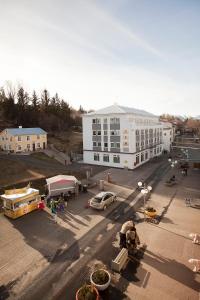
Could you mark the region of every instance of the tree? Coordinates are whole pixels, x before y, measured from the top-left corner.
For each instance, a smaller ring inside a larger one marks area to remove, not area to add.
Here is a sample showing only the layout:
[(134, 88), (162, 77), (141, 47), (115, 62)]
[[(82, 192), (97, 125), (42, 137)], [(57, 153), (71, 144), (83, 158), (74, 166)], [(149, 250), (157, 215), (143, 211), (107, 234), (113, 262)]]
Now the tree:
[(48, 112), (49, 104), (50, 100), (49, 93), (46, 89), (44, 89), (41, 95), (41, 110), (45, 112)]
[(31, 102), (32, 100), (32, 106), (34, 110), (34, 111), (38, 111), (39, 105), (39, 99), (37, 95), (35, 89), (33, 92)]

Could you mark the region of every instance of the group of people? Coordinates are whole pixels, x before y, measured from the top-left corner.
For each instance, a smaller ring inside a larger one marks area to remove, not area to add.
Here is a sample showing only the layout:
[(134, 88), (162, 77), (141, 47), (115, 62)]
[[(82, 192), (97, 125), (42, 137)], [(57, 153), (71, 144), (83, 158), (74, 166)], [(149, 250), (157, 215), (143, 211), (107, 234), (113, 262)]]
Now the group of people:
[[(62, 194), (56, 197), (49, 198), (47, 201), (47, 206), (50, 208), (51, 212), (52, 215), (55, 222), (57, 222), (57, 213), (59, 212), (63, 212), (67, 206), (67, 201), (69, 196), (67, 196)], [(44, 199), (40, 199), (42, 200), (38, 203), (38, 209), (40, 210), (44, 210), (45, 206), (45, 202)]]
[(136, 230), (134, 222), (131, 220), (127, 221), (122, 225), (119, 235), (120, 235), (120, 248), (127, 248), (129, 252), (131, 252), (135, 250), (140, 243), (140, 240)]

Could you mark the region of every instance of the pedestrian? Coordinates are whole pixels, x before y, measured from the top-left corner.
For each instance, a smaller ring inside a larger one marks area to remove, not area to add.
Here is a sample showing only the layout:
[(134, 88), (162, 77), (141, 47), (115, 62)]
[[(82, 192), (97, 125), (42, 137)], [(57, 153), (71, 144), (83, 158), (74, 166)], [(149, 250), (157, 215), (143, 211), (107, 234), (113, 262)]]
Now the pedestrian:
[(187, 168), (184, 169), (185, 173), (185, 176), (187, 176)]
[(126, 243), (128, 251), (130, 251), (130, 253), (133, 253), (136, 249), (139, 244), (140, 246), (140, 240), (135, 227), (133, 227), (127, 231), (126, 234)]
[(41, 211), (43, 211), (45, 207), (45, 204), (43, 199), (41, 199), (41, 200), (38, 204), (38, 209)]
[(52, 216), (53, 218), (55, 223), (57, 223), (57, 213), (55, 203), (52, 199), (51, 204), (51, 210)]
[(135, 225), (133, 221), (131, 220), (128, 221), (123, 224), (119, 233), (120, 237), (120, 243), (119, 241), (120, 247), (121, 248), (127, 248), (126, 241), (126, 235), (127, 231), (133, 228), (134, 226), (135, 228)]

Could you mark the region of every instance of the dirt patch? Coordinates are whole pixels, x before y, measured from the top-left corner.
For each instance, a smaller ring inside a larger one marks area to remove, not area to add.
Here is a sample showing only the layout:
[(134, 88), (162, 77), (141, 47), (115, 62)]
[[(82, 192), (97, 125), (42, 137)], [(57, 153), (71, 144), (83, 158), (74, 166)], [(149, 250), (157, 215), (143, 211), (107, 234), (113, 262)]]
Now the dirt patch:
[(56, 149), (62, 152), (64, 152), (70, 154), (70, 152), (81, 153), (83, 148), (82, 143), (83, 138), (81, 132), (73, 131), (70, 131), (66, 132), (61, 132), (50, 134), (48, 136), (48, 142), (49, 144), (53, 144)]

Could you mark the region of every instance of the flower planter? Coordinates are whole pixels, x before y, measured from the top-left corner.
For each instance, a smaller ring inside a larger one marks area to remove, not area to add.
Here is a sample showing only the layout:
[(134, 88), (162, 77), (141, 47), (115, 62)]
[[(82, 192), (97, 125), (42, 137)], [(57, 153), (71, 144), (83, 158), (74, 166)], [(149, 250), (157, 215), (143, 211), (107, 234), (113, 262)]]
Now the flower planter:
[[(92, 288), (96, 295), (93, 297), (97, 297), (93, 299), (97, 300), (101, 300), (100, 299), (99, 293), (96, 287), (91, 285), (87, 285), (84, 287), (88, 287)], [(76, 293), (76, 300), (83, 300), (87, 298), (84, 297), (79, 295), (79, 293), (83, 287), (81, 287)]]
[(156, 211), (152, 212), (152, 211), (145, 210), (145, 214), (150, 217), (155, 217), (157, 213)]
[[(108, 288), (109, 284), (110, 286), (111, 278), (110, 274), (107, 270), (101, 269), (94, 271), (90, 276), (90, 280), (91, 284), (95, 286), (99, 291), (102, 291)], [(108, 278), (107, 282), (103, 283), (105, 284), (96, 283), (93, 274), (94, 276), (95, 272), (97, 272), (100, 271), (105, 272)]]

